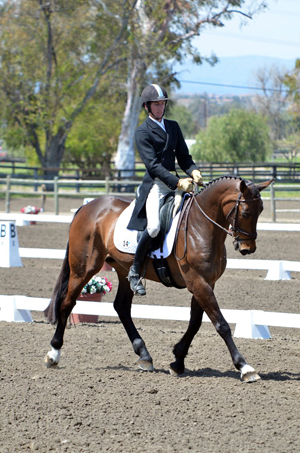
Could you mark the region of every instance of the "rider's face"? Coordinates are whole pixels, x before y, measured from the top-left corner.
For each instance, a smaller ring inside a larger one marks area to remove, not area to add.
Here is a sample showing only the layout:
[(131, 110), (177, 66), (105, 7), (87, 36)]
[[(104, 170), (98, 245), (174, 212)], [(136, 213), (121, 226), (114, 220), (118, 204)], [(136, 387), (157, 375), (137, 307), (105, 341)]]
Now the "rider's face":
[(163, 116), (166, 104), (166, 101), (154, 101), (150, 103), (151, 111), (150, 115), (154, 118), (160, 122)]

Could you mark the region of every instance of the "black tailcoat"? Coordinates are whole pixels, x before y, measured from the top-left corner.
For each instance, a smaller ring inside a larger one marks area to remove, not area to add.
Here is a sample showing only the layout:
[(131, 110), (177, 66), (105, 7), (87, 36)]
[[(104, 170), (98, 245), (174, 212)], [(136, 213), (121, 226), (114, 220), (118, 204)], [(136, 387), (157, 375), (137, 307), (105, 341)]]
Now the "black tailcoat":
[(148, 194), (153, 184), (154, 179), (158, 178), (162, 181), (169, 187), (171, 191), (176, 189), (179, 178), (169, 171), (175, 171), (175, 159), (176, 157), (179, 167), (190, 177), (193, 170), (198, 169), (189, 153), (187, 146), (178, 123), (175, 121), (164, 119), (166, 132), (155, 122), (148, 117), (144, 123), (135, 130), (135, 140), (138, 151), (143, 162), (145, 164), (146, 170), (139, 192), (133, 213), (128, 225), (128, 229), (143, 231), (147, 225), (146, 211), (145, 206)]

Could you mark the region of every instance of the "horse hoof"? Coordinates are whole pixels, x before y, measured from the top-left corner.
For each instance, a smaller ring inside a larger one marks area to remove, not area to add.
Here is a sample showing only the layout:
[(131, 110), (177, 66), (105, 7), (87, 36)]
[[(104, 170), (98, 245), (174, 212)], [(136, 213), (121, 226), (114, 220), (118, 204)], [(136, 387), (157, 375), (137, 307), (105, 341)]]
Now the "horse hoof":
[(254, 371), (254, 372), (247, 373), (244, 375), (242, 377), (243, 382), (249, 383), (254, 382), (255, 382), (261, 379), (259, 375)]
[(178, 373), (170, 367), (169, 369), (169, 373), (173, 376), (175, 377), (179, 377), (182, 375)]
[(153, 363), (142, 359), (139, 359), (138, 362), (138, 368), (144, 371), (148, 371), (152, 372), (154, 370)]
[(56, 367), (58, 364), (58, 362), (56, 362), (51, 358), (47, 354), (44, 359), (45, 366), (48, 368)]
[(241, 373), (241, 380), (244, 382), (248, 383), (255, 382), (261, 379), (257, 372), (250, 366), (248, 365), (246, 365), (242, 368)]
[(182, 370), (175, 370), (175, 362), (170, 364), (169, 373), (170, 371), (171, 376), (179, 377), (183, 375), (184, 371), (184, 369)]
[(57, 349), (52, 348), (52, 350), (48, 352), (44, 359), (45, 365), (48, 368), (56, 367), (58, 365), (60, 358), (60, 350), (55, 350)]

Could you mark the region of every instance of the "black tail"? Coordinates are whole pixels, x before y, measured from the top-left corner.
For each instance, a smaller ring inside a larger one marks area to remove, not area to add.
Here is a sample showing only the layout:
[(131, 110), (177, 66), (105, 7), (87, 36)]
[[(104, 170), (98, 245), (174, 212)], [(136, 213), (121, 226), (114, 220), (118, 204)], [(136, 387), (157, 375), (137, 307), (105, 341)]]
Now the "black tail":
[(50, 302), (49, 306), (44, 310), (44, 314), (48, 321), (52, 324), (56, 324), (58, 316), (58, 314), (61, 304), (62, 299), (66, 296), (70, 274), (70, 269), (68, 256), (69, 254), (69, 242), (67, 243), (66, 254), (62, 266), (61, 271), (56, 283)]

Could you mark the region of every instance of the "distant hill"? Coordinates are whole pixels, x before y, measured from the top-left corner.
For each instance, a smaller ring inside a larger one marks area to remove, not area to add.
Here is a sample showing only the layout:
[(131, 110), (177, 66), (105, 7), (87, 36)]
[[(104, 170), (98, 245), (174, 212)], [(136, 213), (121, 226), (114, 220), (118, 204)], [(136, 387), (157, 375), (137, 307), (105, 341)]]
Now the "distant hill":
[[(225, 57), (220, 59), (216, 65), (212, 67), (206, 62), (200, 66), (193, 64), (190, 60), (181, 65), (176, 65), (175, 69), (178, 73), (178, 78), (181, 83), (181, 89), (174, 91), (178, 94), (204, 94), (202, 93), (225, 95), (223, 94), (237, 95), (254, 94), (255, 90), (244, 88), (236, 88), (239, 87), (253, 87), (257, 86), (255, 79), (255, 73), (258, 69), (275, 65), (281, 68), (289, 70), (294, 69), (295, 60), (288, 60), (259, 56), (244, 56), (240, 57)], [(191, 83), (186, 83), (186, 81), (202, 82), (201, 84)], [(231, 85), (231, 87), (225, 87), (220, 85)]]

